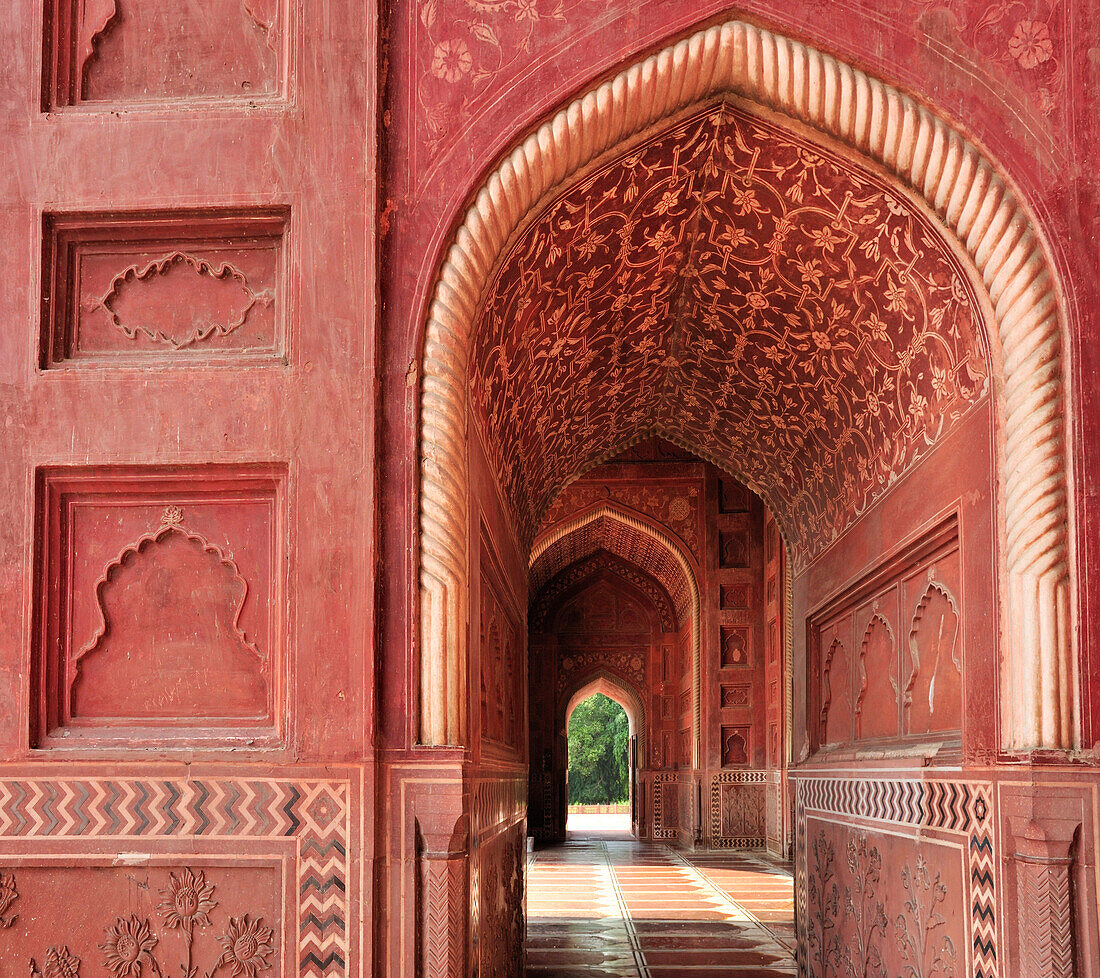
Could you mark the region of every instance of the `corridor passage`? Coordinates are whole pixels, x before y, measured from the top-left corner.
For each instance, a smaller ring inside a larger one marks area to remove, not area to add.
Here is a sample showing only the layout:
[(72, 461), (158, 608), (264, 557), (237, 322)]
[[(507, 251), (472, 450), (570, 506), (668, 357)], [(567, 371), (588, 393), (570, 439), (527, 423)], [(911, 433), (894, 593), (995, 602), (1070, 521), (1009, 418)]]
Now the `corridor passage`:
[(766, 978), (796, 974), (793, 953), (793, 889), (789, 873), (752, 854), (734, 852), (691, 855), (690, 860), (666, 845), (592, 835), (534, 852), (529, 863), (527, 969), (532, 978), (699, 978), (722, 975), (734, 978)]

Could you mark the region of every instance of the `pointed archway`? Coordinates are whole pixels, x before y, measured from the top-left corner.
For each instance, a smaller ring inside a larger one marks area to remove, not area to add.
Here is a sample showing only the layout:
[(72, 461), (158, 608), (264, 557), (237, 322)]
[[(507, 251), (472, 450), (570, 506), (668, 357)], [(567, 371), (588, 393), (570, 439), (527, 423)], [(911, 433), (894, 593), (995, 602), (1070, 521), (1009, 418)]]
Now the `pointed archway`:
[[(1004, 749), (1073, 748), (1079, 736), (1070, 615), (1070, 562), (1065, 440), (1061, 422), (1064, 371), (1060, 319), (1055, 279), (1031, 219), (992, 163), (949, 124), (899, 91), (804, 45), (737, 21), (705, 30), (629, 68), (571, 104), (515, 150), (491, 176), (467, 214), (441, 272), (425, 334), (421, 428), (421, 608), (420, 741), (428, 745), (464, 742), (464, 642), (460, 621), (465, 621), (468, 372), (472, 339), (488, 282), (517, 230), (568, 181), (580, 179), (599, 158), (681, 111), (715, 98), (740, 98), (779, 114), (890, 173), (897, 181), (896, 205), (930, 213), (948, 250), (963, 254), (989, 312), (997, 374), (994, 384), (1003, 421), (1003, 462), (998, 468), (1005, 545), (1004, 630), (1007, 651), (1001, 673), (1002, 692), (1017, 708), (1003, 712), (1001, 739)], [(757, 477), (749, 482), (774, 501), (776, 488)], [(795, 533), (788, 510), (785, 533)], [(706, 457), (706, 446), (690, 445)]]

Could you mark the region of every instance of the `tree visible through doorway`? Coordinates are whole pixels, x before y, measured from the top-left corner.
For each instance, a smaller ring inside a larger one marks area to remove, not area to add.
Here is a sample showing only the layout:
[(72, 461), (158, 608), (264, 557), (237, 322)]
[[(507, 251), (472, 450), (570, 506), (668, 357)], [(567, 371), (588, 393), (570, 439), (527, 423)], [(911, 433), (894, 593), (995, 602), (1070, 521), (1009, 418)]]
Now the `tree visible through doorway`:
[(628, 758), (629, 722), (623, 707), (602, 693), (596, 693), (577, 704), (568, 722), (569, 805), (619, 805), (628, 802)]

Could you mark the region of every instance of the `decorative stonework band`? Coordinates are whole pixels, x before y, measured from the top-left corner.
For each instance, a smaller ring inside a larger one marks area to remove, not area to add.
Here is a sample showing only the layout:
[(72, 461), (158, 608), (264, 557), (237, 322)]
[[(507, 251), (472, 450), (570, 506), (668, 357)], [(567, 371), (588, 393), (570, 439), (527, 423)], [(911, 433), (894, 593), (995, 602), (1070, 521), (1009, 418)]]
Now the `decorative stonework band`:
[(98, 778), (0, 778), (0, 845), (7, 840), (68, 839), (85, 841), (97, 839), (132, 847), (143, 840), (250, 839), (294, 839), (297, 847), (297, 978), (341, 978), (348, 974), (349, 857), (351, 782), (340, 780), (298, 780), (252, 777), (179, 779), (126, 777)]
[[(800, 867), (804, 867), (807, 853), (805, 837), (807, 813), (815, 812), (923, 828), (932, 828), (962, 836), (966, 851), (969, 876), (970, 937), (972, 952), (972, 978), (994, 978), (998, 973), (995, 878), (992, 785), (984, 782), (807, 778), (796, 778), (796, 846)], [(801, 920), (815, 911), (807, 905), (805, 875), (803, 871), (796, 883), (796, 902)]]
[(1078, 736), (1071, 631), (1062, 336), (1053, 274), (1031, 220), (990, 161), (948, 124), (903, 93), (810, 47), (734, 20), (702, 31), (636, 64), (571, 103), (509, 154), (488, 180), (467, 213), (440, 272), (425, 331), (421, 424), (420, 582), (421, 586), (421, 741), (429, 745), (464, 741), (467, 522), (467, 364), (473, 321), (494, 267), (520, 223), (559, 185), (615, 146), (682, 109), (728, 92), (790, 116), (883, 165), (931, 207), (969, 255), (986, 288), (994, 310), (1003, 364), (1004, 456), (1002, 482), (1008, 585), (1004, 590), (1006, 649), (1002, 696), (1014, 708), (1006, 711), (1002, 739), (1007, 749), (1074, 748)]

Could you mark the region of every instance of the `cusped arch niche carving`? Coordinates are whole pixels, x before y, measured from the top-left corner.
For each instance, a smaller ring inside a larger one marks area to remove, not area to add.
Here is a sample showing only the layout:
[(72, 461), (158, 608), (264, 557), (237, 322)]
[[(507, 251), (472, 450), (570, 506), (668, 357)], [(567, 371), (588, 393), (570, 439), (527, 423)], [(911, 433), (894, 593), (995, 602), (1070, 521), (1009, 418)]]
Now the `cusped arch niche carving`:
[(958, 729), (962, 712), (962, 666), (958, 640), (960, 617), (956, 599), (947, 586), (936, 579), (934, 565), (929, 571), (927, 585), (915, 609), (909, 635), (909, 673), (903, 695), (905, 733), (922, 733)]
[(855, 706), (856, 738), (861, 739), (896, 735), (898, 731), (899, 683), (897, 671), (896, 643), (892, 625), (876, 607), (865, 629), (858, 659), (859, 685)]
[(420, 741), (429, 745), (465, 742), (462, 676), (465, 662), (466, 554), (468, 371), (472, 328), (494, 267), (524, 219), (571, 176), (633, 136), (687, 108), (728, 93), (790, 117), (880, 164), (939, 217), (942, 234), (953, 237), (970, 258), (993, 308), (1001, 357), (1004, 467), (999, 475), (1006, 544), (1007, 585), (1004, 589), (1006, 651), (1001, 694), (1014, 708), (1004, 711), (1003, 743), (1009, 749), (1076, 746), (1076, 691), (1065, 677), (1072, 676), (1066, 457), (1063, 424), (1063, 345), (1054, 277), (1031, 218), (989, 160), (950, 125), (903, 93), (810, 47), (735, 20), (706, 29), (634, 65), (571, 103), (518, 146), (489, 178), (471, 206), (442, 267), (425, 329), (421, 414), (421, 501), (420, 524), (421, 662)]
[(75, 657), (70, 700), (73, 718), (85, 721), (120, 719), (178, 722), (207, 719), (253, 721), (264, 719), (269, 712), (264, 656), (241, 628), (240, 620), (249, 588), (233, 558), (183, 523), (183, 512), (172, 505), (165, 510), (160, 527), (128, 545), (106, 567), (95, 586), (100, 625)]

